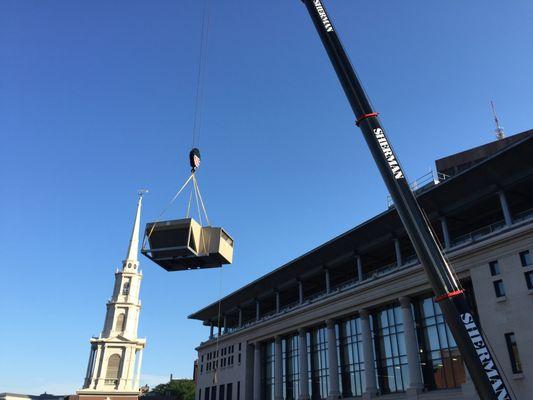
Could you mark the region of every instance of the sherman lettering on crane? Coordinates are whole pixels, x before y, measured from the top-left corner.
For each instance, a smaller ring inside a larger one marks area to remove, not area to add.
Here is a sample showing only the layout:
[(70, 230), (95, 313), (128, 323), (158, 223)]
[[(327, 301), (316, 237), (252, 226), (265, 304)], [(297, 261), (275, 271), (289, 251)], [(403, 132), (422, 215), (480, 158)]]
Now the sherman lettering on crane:
[(471, 314), (469, 313), (461, 314), (461, 319), (465, 327), (476, 350), (477, 354), (486, 374), (490, 381), (495, 394), (497, 395), (498, 400), (504, 400), (511, 399), (500, 375), (477, 327)]
[(400, 179), (404, 178), (403, 173), (397, 161), (383, 132), (381, 128), (377, 128), (373, 130), (373, 131), (387, 160), (388, 163), (391, 170), (394, 175), (395, 179)]
[(333, 27), (324, 9), (320, 0), (314, 0), (314, 5), (319, 14), (320, 17), (327, 32), (331, 32), (333, 31)]

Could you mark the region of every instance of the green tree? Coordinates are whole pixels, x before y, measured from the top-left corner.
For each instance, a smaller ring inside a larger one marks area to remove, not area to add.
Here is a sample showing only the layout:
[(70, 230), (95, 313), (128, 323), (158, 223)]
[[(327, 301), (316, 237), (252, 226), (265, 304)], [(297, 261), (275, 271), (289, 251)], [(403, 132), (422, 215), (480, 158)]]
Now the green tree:
[(195, 385), (193, 380), (185, 379), (177, 379), (169, 382), (169, 383), (157, 385), (152, 391), (158, 394), (165, 396), (170, 396), (174, 397), (178, 400), (194, 400), (195, 396)]

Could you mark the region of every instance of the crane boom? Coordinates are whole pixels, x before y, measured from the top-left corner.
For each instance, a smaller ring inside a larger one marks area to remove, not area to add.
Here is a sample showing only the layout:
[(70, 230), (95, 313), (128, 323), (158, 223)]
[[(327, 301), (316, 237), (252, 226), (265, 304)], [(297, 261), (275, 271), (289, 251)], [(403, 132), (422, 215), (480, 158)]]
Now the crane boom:
[(335, 70), (356, 118), (356, 123), (359, 127), (388, 189), (397, 211), (419, 259), (426, 273), (443, 313), (446, 322), (453, 335), (480, 397), (484, 400), (501, 400), (512, 399), (508, 390), (476, 322), (464, 291), (455, 277), (452, 269), (446, 260), (415, 197), (410, 188), (400, 163), (374, 109), (371, 104), (342, 45), (331, 20), (321, 0), (302, 0), (308, 11)]

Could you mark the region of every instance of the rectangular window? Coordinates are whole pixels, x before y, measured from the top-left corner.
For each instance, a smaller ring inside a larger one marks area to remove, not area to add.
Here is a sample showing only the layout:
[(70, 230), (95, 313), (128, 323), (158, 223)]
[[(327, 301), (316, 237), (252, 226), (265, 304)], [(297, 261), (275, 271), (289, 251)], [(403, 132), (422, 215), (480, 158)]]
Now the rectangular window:
[(520, 258), (522, 266), (525, 267), (533, 265), (533, 262), (529, 251), (528, 250), (520, 253)]
[(240, 381), (238, 381), (237, 384), (237, 400), (240, 400)]
[(274, 382), (275, 372), (274, 341), (271, 341), (264, 344), (262, 350), (263, 354), (262, 355), (263, 364), (262, 369), (262, 377), (263, 383), (262, 387), (263, 391), (263, 400), (274, 400)]
[(220, 385), (219, 390), (219, 400), (225, 400), (225, 388), (224, 386), (226, 385)]
[(239, 353), (238, 356), (238, 362), (240, 365), (241, 361), (241, 353)]
[(205, 389), (204, 400), (209, 400), (209, 395), (210, 391), (209, 387), (206, 387)]
[(214, 385), (211, 389), (211, 400), (216, 400), (217, 387), (215, 386)]
[(533, 289), (533, 271), (529, 271), (524, 274), (525, 276), (526, 282), (528, 289)]
[(498, 261), (493, 261), (489, 263), (489, 264), (491, 275), (494, 276), (500, 275), (500, 269)]
[(226, 399), (228, 400), (232, 400), (233, 395), (232, 392), (232, 383), (229, 383), (225, 386), (227, 386)]
[(362, 337), (361, 323), (361, 319), (359, 317), (348, 320), (342, 322), (340, 331), (341, 333), (340, 350), (341, 380), (343, 391), (343, 397), (349, 397), (362, 396), (364, 389), (365, 376), (364, 375), (364, 361)]
[(514, 373), (523, 373), (522, 369), (516, 341), (515, 334), (512, 332), (505, 334), (506, 341), (509, 355), (513, 372)]
[(201, 400), (202, 400), (202, 395), (201, 397), (202, 393), (202, 391), (203, 390), (199, 389), (199, 394), (198, 399)]
[(376, 313), (373, 319), (375, 336), (375, 347), (378, 377), (378, 382), (383, 393), (391, 393), (405, 391), (409, 378), (404, 334), (403, 319), (400, 306), (390, 306)]
[(282, 360), (283, 364), (282, 369), (283, 394), (284, 400), (297, 400), (299, 396), (299, 360), (298, 356), (299, 352), (298, 343), (298, 335), (293, 335), (282, 340)]
[(328, 352), (327, 337), (327, 331), (325, 327), (317, 328), (312, 331), (310, 337), (310, 343), (311, 385), (310, 385), (313, 398), (327, 398), (329, 391), (329, 372), (327, 350)]
[(505, 290), (504, 285), (502, 280), (501, 279), (493, 282), (494, 287), (496, 296), (497, 298), (504, 297), (505, 295)]
[(464, 365), (456, 343), (444, 320), (442, 312), (438, 303), (431, 297), (421, 299), (415, 303), (415, 310), (416, 322), (418, 327), (417, 334), (419, 345), (419, 351), (424, 383), (428, 391), (434, 390), (456, 388), (466, 381), (466, 377)]

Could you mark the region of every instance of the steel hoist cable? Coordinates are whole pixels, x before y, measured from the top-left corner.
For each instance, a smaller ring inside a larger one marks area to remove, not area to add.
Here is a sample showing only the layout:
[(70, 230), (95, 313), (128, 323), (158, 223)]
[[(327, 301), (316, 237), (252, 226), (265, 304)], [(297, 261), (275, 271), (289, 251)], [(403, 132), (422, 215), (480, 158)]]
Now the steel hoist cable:
[(199, 146), (202, 122), (205, 87), (205, 77), (208, 58), (208, 45), (211, 20), (211, 0), (205, 0), (204, 5), (202, 21), (200, 44), (199, 58), (197, 75), (196, 90), (195, 105), (192, 134), (192, 147)]

